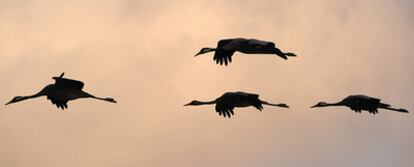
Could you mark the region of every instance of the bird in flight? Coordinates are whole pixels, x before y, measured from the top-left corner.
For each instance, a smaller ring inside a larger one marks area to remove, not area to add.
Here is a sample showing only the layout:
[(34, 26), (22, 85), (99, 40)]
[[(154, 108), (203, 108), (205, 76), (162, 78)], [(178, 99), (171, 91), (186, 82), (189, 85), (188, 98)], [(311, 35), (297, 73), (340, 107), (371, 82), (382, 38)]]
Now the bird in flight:
[(369, 113), (376, 114), (378, 113), (378, 109), (385, 109), (399, 112), (408, 113), (409, 111), (405, 109), (400, 109), (392, 108), (390, 104), (381, 103), (381, 100), (377, 98), (371, 97), (364, 95), (351, 95), (336, 103), (332, 103), (320, 102), (317, 104), (311, 107), (312, 108), (318, 107), (339, 106), (345, 106), (358, 113), (361, 113), (361, 111), (365, 110), (369, 112)]
[(236, 51), (241, 52), (247, 54), (275, 54), (286, 60), (290, 57), (297, 56), (293, 53), (286, 53), (275, 47), (275, 44), (272, 42), (254, 39), (236, 38), (232, 38), (230, 39), (224, 39), (219, 41), (216, 48), (212, 48), (206, 47), (201, 49), (195, 56), (196, 56), (210, 52), (215, 51), (213, 59), (217, 64), (223, 65), (227, 65), (232, 62), (232, 56)]
[(235, 107), (247, 107), (252, 106), (259, 110), (260, 111), (262, 111), (263, 107), (262, 105), (267, 105), (281, 107), (285, 108), (289, 108), (289, 106), (285, 104), (281, 103), (282, 104), (274, 104), (263, 101), (259, 99), (259, 95), (250, 93), (242, 92), (238, 91), (240, 92), (227, 92), (225, 93), (220, 97), (214, 100), (205, 102), (195, 100), (190, 102), (190, 103), (183, 105), (186, 106), (193, 106), (206, 105), (215, 104), (215, 109), (218, 114), (229, 118), (234, 115), (234, 111), (233, 111)]
[(77, 99), (82, 98), (91, 98), (99, 100), (108, 101), (106, 102), (117, 103), (113, 98), (103, 98), (94, 96), (82, 90), (84, 85), (84, 83), (80, 81), (64, 78), (63, 79), (64, 72), (58, 77), (53, 77), (55, 84), (50, 84), (45, 87), (39, 92), (33, 95), (25, 96), (18, 96), (14, 97), (11, 101), (6, 104), (7, 105), (25, 100), (35, 98), (42, 96), (46, 96), (52, 103), (63, 110), (68, 107), (67, 105), (68, 101)]

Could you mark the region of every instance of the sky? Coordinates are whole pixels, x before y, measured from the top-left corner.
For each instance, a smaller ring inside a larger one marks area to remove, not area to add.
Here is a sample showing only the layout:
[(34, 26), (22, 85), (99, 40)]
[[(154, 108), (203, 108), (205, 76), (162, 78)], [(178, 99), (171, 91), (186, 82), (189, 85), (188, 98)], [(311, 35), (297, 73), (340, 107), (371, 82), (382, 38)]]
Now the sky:
[[(309, 109), (319, 101), (336, 102), (351, 94), (363, 94), (379, 98), (397, 108), (405, 108), (414, 112), (414, 76), (412, 72), (414, 61), (411, 50), (414, 39), (414, 1), (408, 0), (333, 0), (265, 0), (259, 1), (237, 0), (154, 0), (150, 1), (136, 0), (0, 0), (0, 76), (2, 80), (0, 103), (8, 103), (14, 96), (35, 94), (46, 85), (54, 82), (51, 78), (65, 72), (65, 77), (80, 80), (85, 83), (84, 90), (94, 95), (114, 97), (119, 103), (114, 104), (88, 99), (70, 101), (68, 110), (60, 111), (44, 97), (0, 107), (0, 166), (17, 167), (109, 167), (118, 166), (127, 167), (146, 166), (150, 167), (183, 166), (207, 167), (212, 166), (262, 167), (289, 166), (295, 167), (318, 166), (411, 167), (414, 163), (414, 129), (414, 115), (381, 110), (379, 114), (355, 113), (345, 107)], [(281, 50), (294, 52), (299, 56), (286, 61), (273, 55), (247, 55), (236, 53), (231, 64), (227, 67), (216, 65), (212, 59), (212, 53), (197, 57), (192, 57), (203, 47), (215, 47), (218, 40), (233, 37), (256, 38), (275, 42)], [(260, 94), (262, 100), (277, 103), (286, 103), (292, 108), (288, 109), (266, 106), (262, 113), (251, 107), (236, 109), (233, 119), (221, 118), (214, 110), (214, 106), (182, 107), (192, 100), (212, 100), (229, 91), (243, 91)]]

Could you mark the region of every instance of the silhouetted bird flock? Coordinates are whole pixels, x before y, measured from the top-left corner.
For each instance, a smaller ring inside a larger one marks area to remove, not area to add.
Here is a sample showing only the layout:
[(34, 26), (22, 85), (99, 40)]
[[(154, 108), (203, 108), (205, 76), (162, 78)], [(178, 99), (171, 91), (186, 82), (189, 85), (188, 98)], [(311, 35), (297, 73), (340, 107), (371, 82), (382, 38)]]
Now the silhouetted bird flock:
[[(236, 51), (247, 54), (274, 54), (286, 60), (290, 57), (296, 57), (296, 54), (288, 52), (283, 52), (272, 42), (254, 39), (236, 38), (224, 39), (219, 41), (216, 48), (212, 48), (206, 47), (201, 49), (195, 56), (196, 56), (210, 52), (214, 52), (213, 60), (218, 64), (228, 66), (232, 61), (232, 57)], [(64, 78), (63, 79), (64, 72), (58, 77), (53, 77), (56, 83), (48, 85), (39, 92), (33, 95), (25, 96), (16, 96), (9, 102), (6, 105), (41, 96), (46, 96), (54, 105), (63, 110), (68, 108), (67, 102), (69, 101), (81, 98), (90, 98), (116, 103), (115, 99), (109, 97), (105, 98), (97, 97), (82, 90), (84, 85), (84, 83), (80, 81)], [(215, 109), (218, 114), (229, 118), (234, 115), (234, 108), (239, 107), (247, 107), (252, 106), (262, 112), (263, 105), (276, 106), (276, 107), (289, 108), (289, 105), (283, 103), (275, 104), (260, 100), (258, 94), (239, 91), (237, 92), (227, 92), (214, 100), (210, 101), (199, 101), (195, 100), (183, 106), (194, 106), (215, 104)], [(399, 112), (408, 113), (408, 110), (392, 108), (389, 104), (381, 103), (380, 99), (363, 95), (351, 95), (336, 103), (331, 103), (321, 102), (311, 107), (345, 106), (358, 113), (364, 110), (376, 115), (379, 109), (385, 109)]]

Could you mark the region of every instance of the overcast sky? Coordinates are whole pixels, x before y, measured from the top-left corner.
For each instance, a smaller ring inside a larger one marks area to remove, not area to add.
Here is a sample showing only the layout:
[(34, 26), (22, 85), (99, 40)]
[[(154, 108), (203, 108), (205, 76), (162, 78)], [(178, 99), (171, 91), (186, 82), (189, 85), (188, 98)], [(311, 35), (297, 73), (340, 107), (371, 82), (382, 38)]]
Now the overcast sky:
[[(414, 163), (414, 102), (414, 83), (412, 46), (414, 42), (414, 1), (408, 0), (391, 1), (387, 0), (264, 0), (260, 1), (238, 0), (151, 0), (0, 0), (0, 76), (2, 82), (0, 103), (7, 103), (13, 96), (33, 94), (54, 81), (50, 78), (65, 71), (65, 77), (81, 80), (86, 84), (84, 90), (98, 96), (110, 96), (119, 100), (117, 104), (85, 99), (70, 102), (68, 110), (60, 111), (43, 97), (11, 105), (0, 107), (0, 166), (15, 167), (85, 167), (188, 166), (209, 167), (213, 166), (262, 167), (288, 166), (295, 167), (311, 166), (342, 167), (356, 166), (373, 167), (411, 167)], [(275, 42), (281, 50), (294, 52), (299, 56), (286, 61), (273, 55), (247, 55), (236, 53), (231, 64), (226, 67), (217, 65), (213, 62), (211, 53), (196, 58), (192, 56), (205, 46), (215, 47), (218, 40), (231, 37), (257, 38)], [(289, 104), (291, 108), (285, 109), (266, 106), (262, 113), (251, 107), (235, 110), (235, 116), (231, 119), (220, 117), (214, 110), (214, 106), (186, 107), (181, 106), (193, 100), (213, 100), (228, 91), (245, 91), (259, 94), (264, 101)], [(408, 114), (381, 110), (376, 116), (365, 112), (358, 114), (344, 107), (312, 109), (308, 108), (320, 101), (336, 102), (351, 94), (364, 94), (377, 97), (397, 108), (405, 108), (413, 112)]]

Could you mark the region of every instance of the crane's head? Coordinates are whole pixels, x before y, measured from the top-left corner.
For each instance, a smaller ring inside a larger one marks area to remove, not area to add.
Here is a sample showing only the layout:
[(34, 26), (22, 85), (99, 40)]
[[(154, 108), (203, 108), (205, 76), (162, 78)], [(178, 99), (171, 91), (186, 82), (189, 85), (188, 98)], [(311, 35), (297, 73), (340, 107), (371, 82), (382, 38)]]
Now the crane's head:
[(217, 50), (213, 48), (203, 48), (193, 57), (195, 57), (202, 54), (210, 52)]
[(17, 96), (12, 99), (12, 100), (5, 104), (6, 105), (18, 102), (22, 101), (28, 98), (21, 96)]
[(190, 103), (183, 105), (186, 106), (196, 106), (205, 104), (201, 102), (196, 100), (191, 101)]
[(323, 107), (328, 106), (328, 103), (324, 102), (320, 102), (315, 105), (310, 108), (320, 107)]

